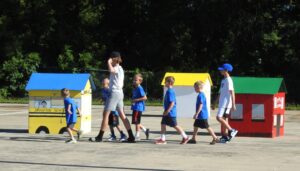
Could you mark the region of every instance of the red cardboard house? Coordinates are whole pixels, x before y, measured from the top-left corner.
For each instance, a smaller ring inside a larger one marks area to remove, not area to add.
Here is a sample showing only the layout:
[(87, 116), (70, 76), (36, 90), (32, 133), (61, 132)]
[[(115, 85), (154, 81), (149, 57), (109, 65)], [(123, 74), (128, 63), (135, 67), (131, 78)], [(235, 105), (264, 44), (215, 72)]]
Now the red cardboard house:
[(284, 123), (285, 101), (286, 87), (284, 82), (282, 78), (269, 78), (247, 77), (232, 77), (234, 85), (236, 97), (236, 106), (237, 110), (231, 113), (230, 117), (229, 122), (231, 126), (239, 131), (238, 135), (242, 136), (275, 137), (282, 136), (284, 135)]

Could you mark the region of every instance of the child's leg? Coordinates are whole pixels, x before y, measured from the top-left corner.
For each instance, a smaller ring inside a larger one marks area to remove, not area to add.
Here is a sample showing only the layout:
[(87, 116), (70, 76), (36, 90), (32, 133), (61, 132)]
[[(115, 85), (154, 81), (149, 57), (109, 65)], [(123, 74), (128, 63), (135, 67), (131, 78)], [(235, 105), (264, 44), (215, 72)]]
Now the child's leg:
[(114, 126), (110, 125), (109, 128), (110, 126), (111, 137), (116, 137), (114, 131)]
[(222, 128), (226, 128), (221, 130), (223, 130), (222, 135), (223, 133), (226, 134), (226, 129), (231, 130), (232, 129), (228, 123), (229, 122), (222, 117), (217, 116), (217, 120), (221, 125)]
[(175, 129), (184, 139), (188, 138), (188, 137), (181, 127), (177, 125), (173, 127), (175, 128)]
[(104, 110), (103, 113), (103, 118), (102, 120), (100, 129), (98, 134), (96, 138), (100, 141), (102, 141), (103, 136), (106, 128), (107, 128), (108, 125), (109, 115), (111, 111), (109, 110)]
[(198, 132), (198, 127), (194, 127), (194, 131), (193, 134), (192, 139), (196, 141), (196, 137)]
[(165, 137), (166, 131), (166, 125), (165, 124), (161, 124), (161, 140), (164, 141), (166, 140), (166, 135)]
[(208, 127), (207, 130), (213, 138), (215, 141), (217, 138), (217, 137), (214, 132), (212, 128), (210, 127)]
[(74, 140), (74, 138), (71, 128), (67, 127), (67, 131), (71, 139)]
[(136, 132), (136, 137), (139, 137), (140, 135), (140, 124), (135, 124)]
[(120, 126), (121, 125), (117, 125), (116, 127), (119, 132), (121, 136), (121, 137), (125, 135)]
[(124, 112), (123, 108), (119, 109), (121, 108), (118, 109), (119, 115), (124, 125), (128, 132), (129, 137), (132, 141), (132, 138), (134, 141), (134, 137), (131, 129), (130, 123)]

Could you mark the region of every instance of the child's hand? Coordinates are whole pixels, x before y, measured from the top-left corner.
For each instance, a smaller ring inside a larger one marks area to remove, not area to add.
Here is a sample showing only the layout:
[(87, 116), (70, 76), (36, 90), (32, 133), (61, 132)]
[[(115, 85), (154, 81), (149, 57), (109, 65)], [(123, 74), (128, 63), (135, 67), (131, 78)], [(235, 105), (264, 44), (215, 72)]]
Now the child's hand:
[(111, 64), (112, 62), (112, 58), (109, 58), (107, 62), (109, 63), (107, 64)]
[(233, 105), (231, 110), (234, 111), (236, 111), (236, 107), (237, 106)]
[(167, 116), (169, 112), (165, 110), (163, 113), (163, 116)]
[(193, 119), (197, 119), (198, 115), (199, 114), (194, 114)]
[(73, 113), (69, 110), (68, 113), (70, 115)]

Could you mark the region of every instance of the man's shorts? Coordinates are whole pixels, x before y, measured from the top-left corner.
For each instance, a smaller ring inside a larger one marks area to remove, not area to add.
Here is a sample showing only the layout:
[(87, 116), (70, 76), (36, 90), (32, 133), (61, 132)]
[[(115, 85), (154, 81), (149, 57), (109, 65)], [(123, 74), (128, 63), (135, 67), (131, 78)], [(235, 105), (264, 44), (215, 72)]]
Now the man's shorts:
[(110, 95), (107, 101), (106, 101), (104, 110), (106, 111), (110, 111), (123, 110), (124, 105), (123, 102), (124, 95), (122, 91), (118, 92), (114, 92), (113, 90)]
[(229, 113), (230, 115), (231, 108), (219, 108), (217, 114), (218, 117), (223, 117), (228, 118)]
[(73, 129), (76, 123), (72, 122), (73, 123), (67, 123), (67, 128)]
[(132, 118), (132, 124), (140, 124), (141, 120), (142, 112), (140, 111), (133, 111)]
[(111, 112), (109, 116), (109, 126), (111, 126), (115, 127), (119, 125), (119, 117), (112, 112)]
[(163, 125), (167, 125), (171, 127), (173, 127), (177, 126), (177, 121), (176, 117), (164, 116), (162, 118), (161, 124)]
[(208, 120), (206, 119), (196, 119), (194, 122), (194, 127), (198, 127), (202, 129), (206, 129), (209, 128)]

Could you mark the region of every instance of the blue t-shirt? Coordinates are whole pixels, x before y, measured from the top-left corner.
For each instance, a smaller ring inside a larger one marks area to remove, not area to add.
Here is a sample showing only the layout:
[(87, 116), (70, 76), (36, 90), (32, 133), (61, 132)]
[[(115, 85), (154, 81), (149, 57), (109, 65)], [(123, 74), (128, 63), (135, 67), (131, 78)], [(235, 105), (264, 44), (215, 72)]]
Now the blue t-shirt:
[(208, 119), (208, 112), (206, 98), (204, 93), (202, 92), (200, 92), (197, 97), (196, 106), (196, 113), (198, 109), (200, 104), (202, 104), (202, 109), (198, 115), (198, 118), (196, 119)]
[(169, 88), (166, 92), (164, 98), (164, 109), (167, 110), (172, 102), (174, 102), (174, 105), (170, 112), (167, 114), (171, 117), (175, 117), (177, 116), (176, 105), (176, 98), (175, 91), (171, 88)]
[(102, 88), (101, 93), (101, 97), (104, 102), (106, 102), (108, 99), (110, 95), (110, 92), (109, 88)]
[[(142, 86), (139, 85), (139, 86), (133, 89), (132, 94), (132, 99), (135, 99), (140, 98), (146, 96), (145, 92)], [(133, 105), (132, 103), (131, 110), (143, 112), (145, 109), (145, 102), (143, 101), (137, 101), (139, 102), (135, 102)]]
[[(77, 106), (75, 102), (72, 98), (68, 97), (67, 97), (63, 99), (65, 100), (64, 101), (66, 121), (67, 124), (76, 123), (77, 119)], [(69, 114), (68, 111), (68, 106), (71, 105), (71, 110), (72, 114)]]
[[(109, 88), (102, 88), (101, 93), (101, 97), (104, 103), (109, 99), (110, 95), (110, 93), (111, 93)], [(111, 111), (111, 113), (112, 113), (116, 116), (118, 116), (118, 112), (116, 111)]]

